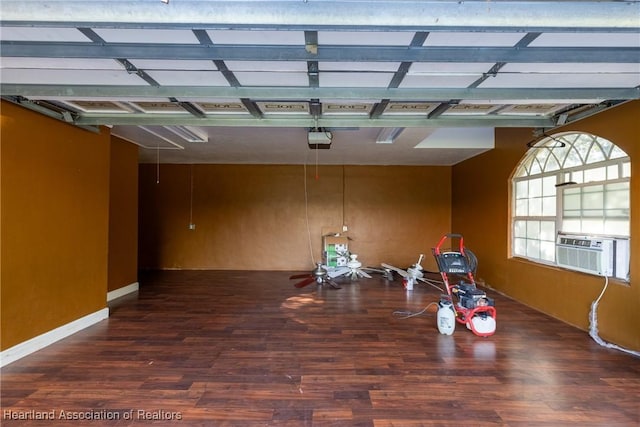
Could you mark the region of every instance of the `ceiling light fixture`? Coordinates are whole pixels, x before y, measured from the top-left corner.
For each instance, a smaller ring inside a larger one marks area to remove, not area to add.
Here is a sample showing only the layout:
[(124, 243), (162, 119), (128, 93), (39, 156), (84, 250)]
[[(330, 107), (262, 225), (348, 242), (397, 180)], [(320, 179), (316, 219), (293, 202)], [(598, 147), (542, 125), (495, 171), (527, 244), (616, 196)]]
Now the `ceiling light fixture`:
[(195, 143), (201, 143), (208, 142), (209, 138), (207, 134), (202, 132), (199, 132), (191, 128), (184, 126), (164, 126), (164, 128), (170, 131), (188, 142)]
[(404, 128), (383, 128), (379, 133), (376, 139), (376, 143), (383, 144), (390, 144), (394, 142), (397, 137), (401, 134)]

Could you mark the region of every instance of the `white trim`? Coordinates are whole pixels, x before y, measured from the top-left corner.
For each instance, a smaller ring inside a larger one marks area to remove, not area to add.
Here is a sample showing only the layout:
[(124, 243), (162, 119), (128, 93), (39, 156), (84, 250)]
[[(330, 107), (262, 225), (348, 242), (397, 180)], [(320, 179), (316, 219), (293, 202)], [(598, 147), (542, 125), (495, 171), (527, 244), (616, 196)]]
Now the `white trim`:
[(102, 309), (66, 324), (40, 335), (16, 345), (4, 351), (0, 352), (0, 367), (5, 366), (17, 360), (56, 342), (109, 317), (109, 309), (105, 307)]
[(107, 303), (115, 299), (131, 293), (139, 291), (139, 282), (135, 282), (131, 284), (114, 290), (107, 293)]

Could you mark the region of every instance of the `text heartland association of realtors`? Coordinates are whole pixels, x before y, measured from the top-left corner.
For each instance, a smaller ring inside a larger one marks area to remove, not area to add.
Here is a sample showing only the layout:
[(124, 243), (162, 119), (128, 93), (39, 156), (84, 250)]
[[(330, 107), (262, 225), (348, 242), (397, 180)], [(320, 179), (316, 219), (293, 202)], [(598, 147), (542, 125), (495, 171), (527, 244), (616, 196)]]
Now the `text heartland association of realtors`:
[(149, 411), (140, 409), (136, 410), (132, 409), (124, 410), (101, 410), (79, 411), (55, 410), (44, 411), (32, 410), (16, 410), (4, 409), (2, 415), (2, 419), (7, 420), (122, 420), (173, 420), (182, 420), (182, 413), (159, 410)]

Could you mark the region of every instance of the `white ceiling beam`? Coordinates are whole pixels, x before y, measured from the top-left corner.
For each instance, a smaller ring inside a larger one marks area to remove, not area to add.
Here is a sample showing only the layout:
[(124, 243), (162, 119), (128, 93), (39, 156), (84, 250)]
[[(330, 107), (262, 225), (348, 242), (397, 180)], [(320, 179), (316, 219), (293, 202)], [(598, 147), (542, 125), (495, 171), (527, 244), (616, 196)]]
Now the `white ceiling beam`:
[(338, 1), (323, 0), (267, 1), (252, 0), (218, 1), (196, 1), (182, 0), (168, 2), (143, 0), (131, 1), (98, 0), (80, 1), (55, 0), (2, 0), (2, 22), (6, 25), (33, 23), (80, 26), (88, 25), (146, 27), (160, 28), (180, 24), (198, 24), (199, 28), (254, 28), (258, 27), (319, 28), (359, 27), (364, 28), (419, 28), (424, 31), (446, 28), (469, 29), (478, 28), (500, 30), (512, 29), (532, 31), (555, 30), (568, 31), (573, 29), (596, 28), (609, 31), (637, 28), (640, 4), (634, 1), (425, 1), (362, 0)]
[(529, 100), (533, 102), (550, 99), (555, 101), (578, 99), (616, 99), (621, 100), (640, 99), (640, 88), (634, 88), (447, 88), (362, 88), (342, 87), (320, 88), (298, 87), (224, 87), (202, 86), (162, 86), (158, 87), (123, 85), (44, 85), (35, 84), (0, 84), (0, 96), (20, 96), (37, 99), (41, 97), (94, 98), (125, 98), (130, 99), (150, 97), (157, 98), (188, 98), (194, 101), (198, 99), (209, 100), (213, 98), (234, 99), (248, 98), (255, 100), (306, 100), (314, 98), (345, 100), (357, 100), (386, 99), (398, 101), (448, 101), (452, 99), (475, 100)]
[(491, 115), (468, 117), (439, 117), (435, 119), (429, 119), (425, 117), (415, 117), (409, 118), (397, 117), (372, 119), (361, 116), (348, 116), (320, 118), (283, 116), (277, 117), (265, 117), (258, 119), (244, 115), (209, 116), (204, 118), (197, 118), (190, 115), (161, 113), (155, 114), (107, 114), (87, 113), (78, 118), (73, 122), (77, 125), (161, 125), (165, 126), (176, 125), (190, 126), (265, 127), (294, 128), (311, 128), (315, 127), (332, 128), (345, 128), (364, 127), (369, 128), (398, 127), (408, 128), (413, 127), (551, 127), (555, 125), (552, 119), (547, 117), (525, 116), (503, 116)]

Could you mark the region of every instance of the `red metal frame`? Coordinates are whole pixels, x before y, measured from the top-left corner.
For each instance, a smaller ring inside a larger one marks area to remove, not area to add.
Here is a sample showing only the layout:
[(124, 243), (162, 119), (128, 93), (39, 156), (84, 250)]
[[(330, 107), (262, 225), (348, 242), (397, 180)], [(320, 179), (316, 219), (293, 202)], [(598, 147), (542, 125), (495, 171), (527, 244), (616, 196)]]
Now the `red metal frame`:
[[(480, 306), (469, 309), (460, 305), (456, 285), (451, 285), (449, 278), (450, 272), (446, 271), (444, 259), (448, 254), (459, 255), (466, 259), (466, 255), (464, 249), (464, 239), (462, 235), (458, 234), (445, 234), (440, 240), (433, 250), (439, 269), (442, 278), (449, 296), (452, 300), (456, 321), (467, 326), (476, 335), (485, 337), (492, 335), (495, 331), (485, 333), (478, 331), (472, 321), (473, 317), (477, 315), (484, 315), (489, 316), (495, 319), (497, 314), (496, 310), (494, 306)], [(459, 247), (457, 252), (442, 252), (441, 248), (445, 241), (454, 238), (459, 238)], [(461, 267), (463, 271), (452, 273), (465, 276), (472, 286), (476, 287), (474, 276), (468, 263)]]

